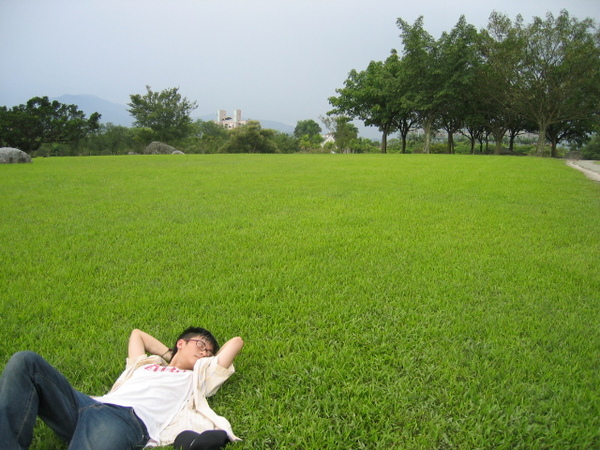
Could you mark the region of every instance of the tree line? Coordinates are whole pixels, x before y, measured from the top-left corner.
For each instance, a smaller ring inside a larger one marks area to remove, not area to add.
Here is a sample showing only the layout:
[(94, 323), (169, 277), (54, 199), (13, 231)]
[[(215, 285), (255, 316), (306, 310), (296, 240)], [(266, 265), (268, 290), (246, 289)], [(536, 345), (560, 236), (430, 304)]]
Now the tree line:
[[(190, 115), (197, 107), (197, 103), (190, 101), (179, 93), (179, 88), (171, 88), (153, 92), (150, 86), (146, 86), (146, 94), (131, 94), (127, 110), (134, 119), (133, 127), (99, 123), (101, 115), (95, 112), (89, 118), (75, 105), (66, 105), (56, 101), (51, 101), (46, 97), (36, 97), (21, 105), (12, 108), (0, 107), (0, 146), (16, 147), (34, 156), (113, 155), (131, 153), (142, 153), (149, 142), (156, 141), (167, 143), (187, 153), (271, 153), (326, 152), (337, 151), (337, 143), (324, 144), (321, 125), (311, 119), (298, 121), (292, 135), (270, 129), (264, 129), (258, 121), (249, 121), (243, 126), (229, 130), (212, 121), (192, 120)], [(351, 134), (356, 146), (364, 151), (372, 151), (377, 147), (375, 142), (358, 138), (355, 126)], [(336, 133), (341, 136), (341, 128)]]
[(335, 90), (338, 95), (329, 99), (333, 109), (328, 115), (362, 120), (367, 125), (377, 126), (382, 133), (381, 151), (386, 152), (388, 135), (397, 132), (402, 139), (404, 151), (408, 133), (418, 127), (424, 132), (423, 152), (430, 152), (432, 137), (440, 129), (447, 133), (447, 153), (454, 153), (454, 137), (461, 133), (470, 140), (472, 154), (477, 146), (490, 137), (495, 141), (495, 153), (500, 153), (504, 137), (508, 137), (510, 150), (516, 136), (525, 131), (538, 134), (536, 154), (542, 155), (549, 143), (551, 156), (557, 156), (557, 144), (562, 141), (578, 144), (586, 142), (598, 131), (600, 106), (600, 31), (593, 19), (577, 20), (564, 9), (557, 18), (548, 12), (545, 18), (535, 17), (530, 24), (525, 24), (521, 15), (514, 21), (497, 12), (491, 14), (487, 27), (479, 31), (462, 16), (452, 29), (436, 40), (425, 30), (422, 16), (411, 25), (400, 17), (397, 21), (403, 48), (401, 55), (394, 49), (385, 61), (372, 61), (364, 71), (351, 70), (343, 88)]

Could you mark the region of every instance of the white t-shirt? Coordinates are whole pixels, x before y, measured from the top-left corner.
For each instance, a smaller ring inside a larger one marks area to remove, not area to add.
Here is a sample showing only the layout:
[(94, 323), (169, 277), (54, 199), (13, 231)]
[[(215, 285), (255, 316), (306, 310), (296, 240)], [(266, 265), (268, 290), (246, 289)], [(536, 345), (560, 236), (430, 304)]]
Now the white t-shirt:
[[(227, 369), (218, 364), (218, 356), (200, 358), (195, 364), (192, 377), (192, 391), (187, 399), (173, 418), (159, 434), (159, 439), (151, 438), (146, 445), (146, 447), (166, 446), (172, 444), (178, 434), (185, 430), (193, 430), (199, 432), (207, 430), (219, 429), (226, 431), (231, 442), (240, 440), (233, 432), (231, 425), (227, 419), (215, 413), (208, 404), (206, 398), (215, 394), (219, 388), (235, 371), (232, 363)], [(106, 397), (121, 389), (133, 376), (140, 368), (150, 365), (155, 365), (159, 367), (167, 367), (167, 362), (159, 356), (153, 355), (141, 355), (136, 358), (127, 358), (125, 371), (117, 379)], [(91, 397), (97, 399), (103, 397)]]
[(151, 439), (158, 441), (160, 433), (172, 420), (192, 393), (193, 385), (193, 371), (155, 364), (146, 364), (136, 369), (128, 380), (118, 389), (100, 397), (94, 398), (99, 402), (121, 406), (132, 407), (137, 415), (145, 424)]

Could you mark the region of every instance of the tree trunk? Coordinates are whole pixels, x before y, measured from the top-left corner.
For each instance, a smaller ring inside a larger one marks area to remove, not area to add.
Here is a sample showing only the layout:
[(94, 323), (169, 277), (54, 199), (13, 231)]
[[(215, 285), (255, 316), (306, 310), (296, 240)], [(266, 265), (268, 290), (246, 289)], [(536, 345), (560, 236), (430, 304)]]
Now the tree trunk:
[(504, 133), (502, 133), (498, 132), (493, 134), (495, 142), (494, 154), (496, 155), (500, 155), (502, 147), (502, 142), (504, 135)]
[(512, 154), (514, 151), (514, 143), (516, 135), (514, 133), (510, 133), (509, 144), (509, 149)]
[(428, 116), (424, 122), (424, 128), (425, 138), (423, 151), (424, 153), (428, 154), (430, 153), (431, 139), (431, 135), (433, 124), (434, 119), (433, 116)]
[(557, 136), (553, 136), (551, 142), (551, 157), (556, 158), (557, 156)]
[(401, 133), (401, 150), (402, 154), (405, 154), (406, 152), (407, 138), (408, 130), (402, 130)]
[(381, 149), (381, 153), (383, 154), (387, 153), (387, 130), (384, 130), (382, 133)]
[(454, 153), (453, 150), (454, 143), (453, 140), (453, 133), (449, 131), (447, 133), (448, 138), (447, 141), (447, 153), (450, 154)]
[(492, 127), (491, 132), (495, 142), (494, 154), (498, 156), (501, 152), (502, 148), (502, 143), (507, 130), (506, 128), (496, 125)]
[(546, 136), (547, 126), (546, 122), (542, 120), (543, 121), (538, 121), (539, 134), (536, 149), (536, 156), (543, 156), (545, 144), (546, 142)]

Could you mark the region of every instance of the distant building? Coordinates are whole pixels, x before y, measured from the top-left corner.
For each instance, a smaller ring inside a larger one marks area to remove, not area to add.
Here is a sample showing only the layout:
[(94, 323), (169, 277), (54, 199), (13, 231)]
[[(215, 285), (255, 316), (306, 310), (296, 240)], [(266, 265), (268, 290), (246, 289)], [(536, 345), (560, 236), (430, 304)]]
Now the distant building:
[(233, 113), (233, 117), (227, 116), (226, 110), (218, 110), (216, 123), (217, 123), (228, 129), (233, 129), (246, 124), (248, 122), (241, 119), (241, 109), (236, 109)]

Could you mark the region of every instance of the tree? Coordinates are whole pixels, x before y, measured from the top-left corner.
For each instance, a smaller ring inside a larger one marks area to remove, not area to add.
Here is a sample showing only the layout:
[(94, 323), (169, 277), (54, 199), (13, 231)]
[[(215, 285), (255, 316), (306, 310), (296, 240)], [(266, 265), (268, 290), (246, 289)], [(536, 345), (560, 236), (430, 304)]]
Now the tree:
[(146, 86), (147, 93), (143, 95), (138, 94), (130, 95), (131, 102), (127, 104), (129, 107), (128, 111), (135, 120), (134, 126), (149, 128), (153, 130), (158, 140), (167, 142), (186, 137), (192, 132), (192, 120), (190, 117), (190, 113), (197, 108), (197, 103), (189, 101), (178, 92), (179, 88), (172, 88), (157, 92), (152, 91), (150, 86)]
[[(298, 121), (294, 131), (294, 136), (296, 140), (295, 147), (296, 151), (300, 150), (306, 152), (319, 148), (323, 140), (322, 135), (321, 137), (322, 129), (318, 123), (311, 119)], [(277, 142), (280, 149), (285, 153), (282, 147), (281, 143)]]
[[(467, 114), (464, 119), (463, 128), (459, 131), (470, 140), (470, 153), (475, 155), (475, 147), (477, 141), (481, 142), (482, 138), (486, 132), (487, 126), (487, 121), (485, 116), (484, 103), (483, 98), (479, 95), (473, 95), (470, 99)], [(477, 85), (473, 88), (477, 89)]]
[(590, 141), (585, 145), (581, 149), (582, 158), (585, 159), (596, 160), (600, 160), (600, 134), (596, 133), (591, 136)]
[(479, 68), (475, 89), (480, 107), (479, 111), (496, 143), (494, 153), (499, 154), (504, 136), (509, 132), (511, 151), (514, 138), (523, 128), (517, 129), (525, 123), (515, 93), (515, 88), (518, 84), (518, 67), (521, 67), (525, 44), (521, 30), (523, 26), (522, 17), (518, 16), (514, 24), (503, 14), (493, 12), (490, 16), (487, 28), (480, 33), (482, 63)]
[[(273, 138), (275, 144), (277, 148), (280, 153), (297, 153), (300, 149), (299, 140), (290, 134), (278, 131), (275, 131)], [(320, 134), (316, 134), (317, 138), (321, 140)]]
[(358, 130), (349, 117), (345, 116), (332, 115), (320, 117), (322, 121), (333, 136), (335, 140), (335, 146), (341, 153), (352, 153), (353, 151), (351, 144), (358, 136)]
[(387, 137), (394, 129), (394, 113), (387, 103), (392, 93), (391, 86), (386, 86), (384, 62), (371, 61), (366, 70), (360, 72), (353, 69), (344, 83), (345, 87), (337, 90), (338, 96), (329, 98), (329, 102), (335, 108), (327, 114), (344, 115), (349, 118), (362, 120), (367, 125), (376, 125), (382, 133), (382, 153), (386, 153), (387, 143)]
[(101, 155), (106, 154), (113, 155), (126, 153), (129, 151), (140, 150), (139, 145), (134, 141), (133, 136), (132, 129), (122, 126), (109, 123), (100, 126), (99, 129), (88, 135), (82, 142), (82, 147), (88, 154)]
[(438, 58), (437, 63), (440, 76), (436, 99), (439, 103), (440, 122), (448, 134), (448, 153), (454, 153), (454, 135), (462, 128), (469, 113), (468, 108), (472, 106), (477, 73), (480, 61), (477, 30), (471, 25), (467, 24), (465, 17), (461, 16), (454, 28), (448, 33), (443, 33), (437, 44), (438, 50)]
[(367, 126), (376, 125), (382, 134), (381, 149), (382, 154), (387, 152), (387, 137), (395, 131), (401, 131), (404, 143), (409, 130), (414, 122), (414, 113), (404, 100), (403, 96), (408, 81), (404, 67), (395, 50), (392, 50), (391, 55), (383, 62), (371, 61), (366, 70), (359, 72), (353, 69), (344, 83), (346, 87), (336, 90), (338, 97), (329, 97), (329, 102), (335, 108), (328, 114), (341, 114), (351, 118), (362, 120)]
[(230, 138), (219, 150), (220, 153), (279, 153), (279, 150), (274, 140), (275, 136), (275, 131), (270, 129), (263, 129), (258, 121), (248, 121), (245, 125), (235, 128), (230, 131)]
[(321, 149), (323, 141), (322, 135), (313, 135), (311, 136), (307, 135), (303, 135), (301, 138), (297, 139), (297, 145), (299, 150), (304, 152), (308, 152), (316, 150)]
[(298, 121), (296, 126), (294, 130), (294, 138), (300, 139), (304, 136), (310, 136), (308, 137), (316, 136), (320, 137), (322, 130), (318, 123), (311, 119), (307, 119), (309, 120)]
[(406, 65), (407, 76), (413, 83), (411, 88), (404, 96), (406, 102), (418, 116), (424, 130), (425, 136), (423, 152), (429, 153), (434, 129), (440, 113), (440, 106), (442, 102), (438, 95), (439, 88), (442, 84), (438, 54), (439, 49), (437, 43), (433, 38), (423, 27), (423, 19), (421, 15), (412, 25), (398, 17), (397, 24), (401, 31), (401, 37), (404, 49), (403, 59)]
[(55, 143), (72, 144), (82, 139), (89, 133), (99, 128), (99, 120), (102, 116), (97, 112), (92, 114), (88, 120), (85, 115), (76, 105), (68, 105), (55, 101), (51, 101), (46, 97), (34, 97), (24, 105), (15, 106), (9, 110), (5, 107), (0, 108), (0, 144), (4, 146), (10, 146), (18, 148), (29, 153), (36, 150), (44, 143)]
[(199, 119), (194, 123), (194, 134), (198, 137), (202, 138), (206, 137), (210, 137), (222, 139), (226, 139), (228, 135), (228, 129), (217, 123), (211, 120), (206, 121)]
[(548, 126), (546, 132), (546, 139), (551, 143), (551, 154), (555, 156), (558, 154), (557, 149), (557, 145), (561, 142), (565, 141), (580, 146), (584, 144), (590, 140), (589, 130), (593, 129), (595, 120), (591, 117), (584, 120), (571, 121), (554, 123)]
[(229, 130), (221, 125), (211, 120), (205, 121), (198, 119), (193, 125), (194, 130), (193, 135), (188, 140), (186, 151), (194, 153), (217, 153), (222, 146), (226, 143), (229, 138)]
[(357, 137), (351, 141), (350, 146), (353, 153), (375, 153), (381, 150), (378, 142), (367, 138), (361, 137)]
[[(559, 123), (578, 122), (598, 113), (600, 102), (600, 35), (593, 19), (578, 20), (570, 17), (567, 11), (563, 10), (557, 18), (549, 12), (544, 20), (536, 16), (531, 24), (520, 30), (525, 47), (521, 63), (518, 67), (518, 84), (515, 88), (515, 94), (524, 115), (537, 124), (539, 136), (536, 153), (541, 156), (545, 144), (548, 128)], [(554, 147), (551, 156), (557, 156)]]

